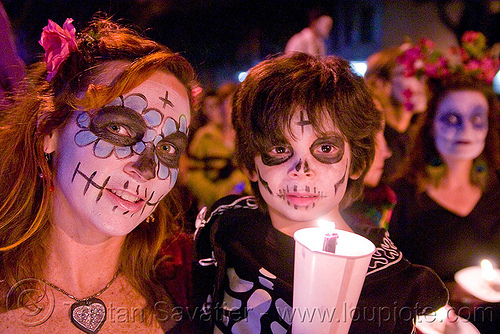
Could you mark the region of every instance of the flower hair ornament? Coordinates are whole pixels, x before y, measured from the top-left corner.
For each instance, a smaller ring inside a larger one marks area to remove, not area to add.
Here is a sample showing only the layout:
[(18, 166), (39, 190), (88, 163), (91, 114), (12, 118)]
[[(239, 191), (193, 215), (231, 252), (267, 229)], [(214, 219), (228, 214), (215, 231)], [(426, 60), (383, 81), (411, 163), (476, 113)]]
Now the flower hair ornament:
[(450, 52), (449, 71), (453, 73), (462, 72), (467, 75), (470, 75), (484, 81), (489, 84), (492, 84), (494, 78), (500, 68), (500, 62), (499, 58), (500, 48), (499, 42), (488, 49), (486, 37), (481, 32), (471, 31), (466, 31), (461, 38), (461, 46), (457, 47), (451, 47)]
[[(434, 78), (442, 75), (447, 74), (447, 60), (442, 53), (435, 49), (435, 45), (433, 41), (429, 39), (423, 38), (417, 44), (409, 43), (405, 43), (400, 47), (401, 53), (396, 59), (396, 64), (403, 67), (402, 74), (406, 77), (415, 77), (419, 80), (424, 77), (429, 78)], [(405, 99), (404, 106), (408, 111), (414, 110), (415, 106), (411, 101), (413, 94), (412, 88), (408, 88), (402, 93)]]
[(61, 65), (69, 56), (73, 52), (77, 49), (76, 34), (76, 30), (72, 23), (74, 19), (70, 18), (67, 18), (64, 23), (62, 28), (55, 22), (49, 19), (48, 21), (48, 25), (44, 27), (41, 36), (39, 43), (45, 50), (44, 62), (47, 64), (47, 72), (48, 74), (46, 79), (50, 82), (56, 74)]
[(448, 60), (442, 53), (435, 49), (435, 44), (431, 39), (423, 38), (416, 44), (406, 43), (401, 46), (402, 53), (396, 58), (396, 63), (402, 65), (404, 69), (403, 74), (407, 77), (415, 77), (419, 78), (425, 75), (430, 78), (439, 77), (448, 74), (447, 64)]

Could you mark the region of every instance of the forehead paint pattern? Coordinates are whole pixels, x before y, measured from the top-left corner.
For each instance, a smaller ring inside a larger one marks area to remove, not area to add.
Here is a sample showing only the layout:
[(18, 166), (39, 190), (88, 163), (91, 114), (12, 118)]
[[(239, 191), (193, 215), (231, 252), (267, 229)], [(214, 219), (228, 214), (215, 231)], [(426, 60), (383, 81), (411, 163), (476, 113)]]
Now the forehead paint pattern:
[(302, 132), (303, 134), (304, 132), (304, 126), (309, 125), (310, 125), (313, 123), (309, 120), (304, 118), (304, 111), (305, 110), (301, 109), (300, 114), (300, 121), (296, 123), (297, 125), (301, 126)]
[[(81, 129), (75, 136), (75, 143), (81, 147), (94, 143), (93, 150), (95, 156), (101, 158), (108, 158), (113, 152), (118, 159), (129, 157), (135, 153), (139, 155), (148, 153), (148, 151), (154, 150), (154, 161), (157, 167), (156, 174), (162, 180), (171, 176), (171, 184), (175, 183), (178, 172), (178, 161), (181, 153), (186, 148), (188, 131), (186, 115), (181, 115), (178, 122), (171, 117), (167, 118), (159, 134), (155, 130), (162, 124), (164, 116), (160, 111), (154, 108), (148, 108), (147, 98), (142, 94), (132, 94), (124, 98), (120, 96), (98, 111), (93, 116), (84, 111), (77, 116), (77, 124)], [(165, 105), (174, 106), (168, 98), (168, 90), (163, 98), (159, 98)], [(119, 131), (126, 131), (125, 136)], [(171, 150), (175, 150), (172, 154)]]

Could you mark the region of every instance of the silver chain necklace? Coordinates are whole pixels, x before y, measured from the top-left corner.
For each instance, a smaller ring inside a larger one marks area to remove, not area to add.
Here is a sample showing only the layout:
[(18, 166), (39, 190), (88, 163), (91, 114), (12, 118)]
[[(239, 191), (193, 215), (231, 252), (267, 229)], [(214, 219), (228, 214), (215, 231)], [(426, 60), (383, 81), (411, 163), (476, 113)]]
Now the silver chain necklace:
[(106, 316), (107, 312), (106, 307), (103, 301), (97, 297), (106, 291), (111, 286), (118, 276), (120, 272), (119, 268), (112, 278), (103, 289), (92, 295), (83, 299), (79, 299), (69, 293), (63, 289), (43, 279), (40, 280), (45, 284), (62, 293), (76, 302), (71, 305), (70, 312), (70, 317), (71, 321), (77, 328), (86, 333), (91, 334), (97, 333), (101, 328), (106, 320)]

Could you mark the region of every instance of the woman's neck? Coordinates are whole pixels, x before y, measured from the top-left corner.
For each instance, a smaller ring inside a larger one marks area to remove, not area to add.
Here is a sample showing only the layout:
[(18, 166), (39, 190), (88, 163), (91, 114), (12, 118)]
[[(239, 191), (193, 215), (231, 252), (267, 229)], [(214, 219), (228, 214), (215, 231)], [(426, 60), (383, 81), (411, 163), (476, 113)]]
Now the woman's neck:
[(83, 243), (68, 234), (64, 230), (53, 224), (48, 242), (48, 251), (47, 266), (44, 274), (44, 278), (51, 283), (65, 290), (79, 298), (84, 298), (89, 296), (103, 288), (111, 279), (118, 269), (119, 265), (119, 256), (125, 237), (116, 237), (110, 238), (103, 242), (88, 244)]
[(472, 160), (460, 160), (447, 158), (443, 157), (447, 167), (447, 171), (441, 180), (439, 187), (451, 189), (458, 189), (471, 186), (470, 177), (470, 172), (473, 164)]

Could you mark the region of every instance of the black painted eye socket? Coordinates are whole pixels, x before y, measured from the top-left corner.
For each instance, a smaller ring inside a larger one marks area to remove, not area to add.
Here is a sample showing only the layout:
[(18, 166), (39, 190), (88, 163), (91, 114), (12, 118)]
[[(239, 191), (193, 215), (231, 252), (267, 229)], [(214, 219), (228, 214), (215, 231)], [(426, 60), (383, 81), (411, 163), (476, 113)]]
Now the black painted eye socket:
[(89, 128), (98, 137), (116, 146), (132, 146), (142, 139), (147, 129), (144, 119), (135, 111), (129, 108), (117, 106), (109, 106), (101, 108), (92, 119)]
[(278, 165), (283, 163), (290, 159), (293, 155), (293, 148), (288, 145), (281, 145), (272, 147), (265, 152), (261, 154), (262, 161), (265, 165), (272, 166)]
[(310, 150), (311, 154), (319, 161), (323, 163), (328, 164), (338, 163), (342, 158), (344, 153), (345, 147), (344, 141), (342, 137), (338, 136), (330, 136), (332, 137), (319, 138), (311, 145)]
[(180, 132), (176, 132), (166, 137), (158, 143), (157, 143), (155, 148), (155, 152), (158, 158), (162, 163), (168, 167), (173, 168), (179, 168), (179, 160), (182, 153), (186, 148), (187, 144), (187, 137), (184, 133)]

